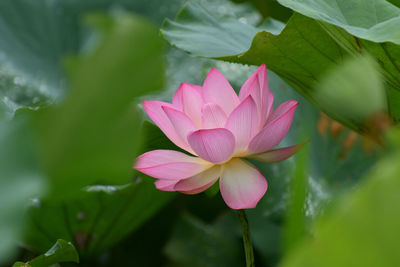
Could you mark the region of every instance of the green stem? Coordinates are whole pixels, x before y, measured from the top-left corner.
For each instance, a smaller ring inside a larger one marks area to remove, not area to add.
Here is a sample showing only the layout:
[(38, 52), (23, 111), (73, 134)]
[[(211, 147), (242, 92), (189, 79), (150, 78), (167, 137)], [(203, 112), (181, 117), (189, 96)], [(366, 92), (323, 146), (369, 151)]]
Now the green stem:
[(253, 246), (252, 245), (250, 230), (245, 210), (238, 210), (238, 213), (242, 228), (243, 241), (245, 253), (246, 263), (246, 267), (255, 267), (254, 258)]

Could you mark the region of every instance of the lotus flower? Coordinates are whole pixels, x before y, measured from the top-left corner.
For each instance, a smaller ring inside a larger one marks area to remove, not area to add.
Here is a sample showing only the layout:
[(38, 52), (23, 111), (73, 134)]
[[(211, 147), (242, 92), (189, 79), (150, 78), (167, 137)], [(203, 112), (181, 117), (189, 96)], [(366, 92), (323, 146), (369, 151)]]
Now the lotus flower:
[(219, 186), (223, 199), (230, 208), (237, 209), (254, 208), (266, 192), (267, 188), (267, 182), (265, 178), (257, 169), (243, 158), (250, 158), (269, 163), (281, 161), (293, 155), (302, 145), (298, 145), (277, 149), (272, 149), (280, 143), (287, 133), (291, 125), (298, 102), (291, 100), (283, 103), (273, 110), (273, 103), (274, 95), (268, 88), (266, 66), (262, 65), (249, 78), (242, 87), (238, 96), (223, 75), (216, 69), (211, 69), (204, 82), (203, 86), (182, 83), (173, 97), (172, 104), (159, 101), (144, 101), (143, 106), (148, 115), (154, 122), (174, 144), (191, 154), (170, 150), (156, 150), (145, 153), (137, 158), (134, 168), (147, 175), (157, 178), (155, 185), (159, 190), (168, 191), (177, 191), (187, 194), (194, 194), (202, 192), (211, 186), (219, 179)]

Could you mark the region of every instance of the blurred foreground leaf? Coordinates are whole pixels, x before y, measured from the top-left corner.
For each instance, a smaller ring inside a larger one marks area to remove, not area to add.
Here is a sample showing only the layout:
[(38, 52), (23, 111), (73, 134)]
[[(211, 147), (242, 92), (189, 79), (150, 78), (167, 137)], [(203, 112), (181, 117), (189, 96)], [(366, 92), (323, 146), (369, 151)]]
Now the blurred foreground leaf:
[(400, 155), (399, 152), (381, 161), (366, 177), (362, 185), (339, 199), (338, 203), (334, 209), (320, 219), (316, 225), (313, 235), (285, 258), (281, 266), (289, 267), (294, 266), (305, 266), (309, 267), (318, 266), (396, 266), (400, 260), (398, 249), (398, 242), (400, 235), (398, 228), (400, 224), (400, 211), (395, 203), (400, 203), (400, 196), (399, 192), (400, 184), (400, 164)]
[(41, 153), (43, 160), (43, 164), (50, 178), (51, 196), (59, 199), (77, 192), (80, 187), (94, 183), (119, 184), (128, 182), (132, 175), (131, 165), (135, 157), (136, 148), (140, 140), (139, 132), (141, 123), (141, 119), (137, 110), (135, 101), (136, 97), (163, 87), (163, 70), (162, 43), (157, 34), (157, 30), (146, 21), (137, 17), (122, 15), (113, 19), (99, 15), (90, 17), (89, 21), (102, 31), (103, 39), (95, 51), (79, 60), (69, 63), (72, 90), (65, 101), (60, 107), (41, 110), (36, 119), (36, 126), (39, 132), (38, 137), (41, 143)]
[(0, 121), (0, 218), (0, 234), (1, 238), (0, 247), (0, 266), (3, 261), (9, 260), (14, 254), (13, 250), (17, 245), (18, 239), (22, 237), (20, 232), (26, 220), (25, 213), (27, 204), (31, 198), (41, 195), (45, 190), (45, 185), (43, 180), (43, 176), (38, 166), (33, 139), (33, 134), (25, 117), (19, 117), (11, 121)]
[(354, 58), (350, 58), (334, 69), (324, 75), (316, 89), (315, 97), (317, 101), (321, 106), (323, 111), (331, 115), (331, 117), (337, 120), (344, 117), (356, 124), (361, 125), (365, 124), (375, 116), (382, 114), (387, 112), (386, 93), (384, 87), (382, 78), (380, 74), (378, 64), (368, 55), (362, 55)]
[(44, 254), (39, 256), (32, 260), (26, 263), (18, 262), (13, 265), (13, 267), (46, 267), (62, 262), (74, 262), (79, 263), (79, 257), (77, 252), (72, 244), (61, 239), (58, 239), (56, 243)]

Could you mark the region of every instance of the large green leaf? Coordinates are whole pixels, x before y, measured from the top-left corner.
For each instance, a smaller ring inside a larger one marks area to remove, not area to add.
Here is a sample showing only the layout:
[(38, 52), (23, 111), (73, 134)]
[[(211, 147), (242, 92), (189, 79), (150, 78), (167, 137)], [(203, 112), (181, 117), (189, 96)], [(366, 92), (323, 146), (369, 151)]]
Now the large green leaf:
[(384, 0), (338, 0), (334, 1), (328, 0), (278, 0), (279, 3), (296, 11), (306, 16), (333, 24), (343, 28), (351, 34), (364, 39), (376, 42), (392, 42), (400, 45), (400, 33), (397, 28), (400, 22), (400, 9)]
[(5, 66), (38, 82), (44, 87), (43, 90), (50, 90), (54, 94), (59, 94), (63, 76), (61, 65), (61, 58), (65, 53), (79, 50), (80, 41), (77, 16), (58, 3), (61, 1), (49, 1), (5, 0), (0, 2), (0, 32), (2, 36), (2, 41), (0, 44), (0, 50), (3, 52), (1, 61)]
[(79, 263), (79, 257), (77, 252), (74, 247), (71, 243), (61, 239), (58, 239), (57, 241), (45, 254), (41, 255), (26, 263), (20, 262), (15, 263), (12, 267), (47, 267), (62, 262), (74, 262)]
[(192, 1), (185, 4), (184, 8), (179, 12), (177, 18), (173, 21), (167, 19), (163, 25), (161, 31), (164, 37), (172, 44), (195, 55), (206, 57), (217, 57), (235, 55), (243, 52), (250, 46), (252, 37), (257, 33), (257, 29), (251, 25), (238, 22), (236, 18), (232, 17), (224, 18), (221, 23), (215, 16), (210, 15), (208, 10), (204, 8), (201, 4)]
[(141, 120), (135, 104), (135, 99), (142, 94), (161, 88), (163, 84), (163, 71), (162, 42), (158, 36), (155, 28), (150, 24), (142, 19), (126, 15), (122, 15), (113, 19), (103, 16), (91, 16), (92, 22), (102, 26), (103, 40), (94, 52), (70, 64), (71, 82), (72, 90), (63, 104), (59, 107), (41, 110), (35, 121), (39, 139), (43, 166), (49, 176), (52, 196), (60, 198), (71, 193), (76, 193), (78, 188), (95, 182), (108, 184), (127, 183), (132, 175), (131, 165), (135, 156), (136, 146), (139, 142), (139, 127)]
[(60, 238), (73, 242), (76, 246), (83, 259), (106, 250), (137, 228), (175, 195), (174, 194), (163, 192), (156, 190), (152, 183), (140, 179), (136, 182), (122, 186), (100, 185), (96, 185), (85, 188), (84, 193), (80, 197), (70, 201), (61, 203), (48, 201), (40, 201), (33, 204), (29, 211), (29, 228), (27, 232), (26, 243), (42, 253), (55, 239)]
[(400, 235), (398, 228), (400, 221), (400, 213), (396, 203), (400, 202), (399, 190), (400, 186), (400, 167), (399, 162), (400, 156), (397, 150), (397, 153), (383, 160), (365, 177), (365, 181), (357, 190), (353, 190), (338, 200), (336, 207), (320, 219), (316, 225), (313, 236), (304, 242), (290, 254), (286, 257), (281, 266), (328, 266), (396, 266), (400, 260), (398, 250), (398, 242)]

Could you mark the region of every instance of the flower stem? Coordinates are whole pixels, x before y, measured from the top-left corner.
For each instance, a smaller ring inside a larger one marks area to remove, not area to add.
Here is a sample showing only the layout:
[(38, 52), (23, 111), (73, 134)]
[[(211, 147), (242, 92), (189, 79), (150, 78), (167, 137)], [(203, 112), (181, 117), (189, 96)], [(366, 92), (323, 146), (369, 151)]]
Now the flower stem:
[(246, 267), (253, 267), (255, 266), (254, 259), (254, 255), (252, 243), (251, 238), (250, 230), (245, 210), (241, 209), (243, 210), (238, 210), (238, 213), (242, 228), (243, 241), (245, 253), (246, 263)]

